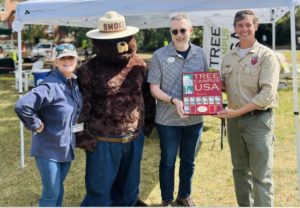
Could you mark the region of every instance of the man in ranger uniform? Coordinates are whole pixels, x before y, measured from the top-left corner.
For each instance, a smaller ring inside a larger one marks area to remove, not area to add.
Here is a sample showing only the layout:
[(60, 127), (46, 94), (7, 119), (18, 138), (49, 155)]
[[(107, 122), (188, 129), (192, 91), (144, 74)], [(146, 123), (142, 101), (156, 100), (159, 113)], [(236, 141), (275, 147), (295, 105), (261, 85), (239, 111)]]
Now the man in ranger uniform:
[(231, 151), (231, 155), (233, 167), (233, 174), (237, 201), (239, 206), (274, 206), (274, 195), (272, 175), (273, 155), (274, 121), (274, 115), (272, 109), (278, 106), (277, 91), (280, 68), (276, 56), (273, 51), (259, 43), (255, 38), (255, 33), (258, 28), (258, 20), (254, 13), (250, 10), (244, 10), (236, 13), (234, 20), (234, 27), (240, 41), (238, 46), (230, 51), (223, 59), (222, 66), (222, 77), (224, 86), (228, 99), (228, 108), (219, 113), (218, 117), (223, 118), (227, 118), (228, 130), (228, 139)]

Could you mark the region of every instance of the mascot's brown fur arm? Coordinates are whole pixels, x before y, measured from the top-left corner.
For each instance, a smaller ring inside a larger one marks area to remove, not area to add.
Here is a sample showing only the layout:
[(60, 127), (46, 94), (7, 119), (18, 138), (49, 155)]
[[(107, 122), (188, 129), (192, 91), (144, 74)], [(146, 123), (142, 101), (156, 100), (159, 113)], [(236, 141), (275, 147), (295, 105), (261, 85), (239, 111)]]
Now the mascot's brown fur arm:
[(145, 81), (143, 88), (143, 92), (145, 108), (144, 117), (144, 133), (146, 136), (150, 136), (151, 133), (155, 126), (155, 115), (156, 103), (155, 98), (151, 95), (150, 88), (150, 84), (146, 82), (147, 78), (147, 76), (146, 74)]
[(87, 65), (82, 64), (79, 69), (77, 73), (78, 77), (80, 77), (80, 79), (78, 79), (80, 89), (82, 93), (83, 95), (84, 93), (83, 100), (83, 108), (77, 122), (80, 123), (84, 123), (84, 130), (85, 131), (76, 133), (76, 146), (84, 149), (88, 151), (93, 151), (93, 150), (96, 146), (96, 139), (94, 135), (89, 131), (87, 124), (88, 124), (89, 116), (92, 106), (92, 100), (93, 96), (92, 91), (93, 93), (92, 87), (93, 89), (92, 82), (92, 76), (85, 72), (88, 72)]
[[(135, 60), (133, 64), (142, 68), (140, 69), (144, 72), (143, 75), (144, 80), (142, 88), (143, 93), (144, 107), (144, 124), (143, 129), (145, 136), (150, 136), (151, 133), (155, 126), (155, 118), (156, 106), (156, 102), (155, 98), (151, 95), (150, 89), (150, 85), (147, 81), (148, 69), (145, 62), (138, 56), (135, 54), (131, 60)], [(130, 61), (128, 64), (128, 68), (132, 67)]]

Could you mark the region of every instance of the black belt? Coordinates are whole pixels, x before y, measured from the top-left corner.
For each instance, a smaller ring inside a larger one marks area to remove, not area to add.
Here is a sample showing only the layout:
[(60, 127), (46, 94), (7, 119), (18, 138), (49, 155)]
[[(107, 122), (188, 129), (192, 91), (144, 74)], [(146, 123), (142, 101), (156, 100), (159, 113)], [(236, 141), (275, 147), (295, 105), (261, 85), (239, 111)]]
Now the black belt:
[(272, 108), (267, 108), (269, 109), (261, 110), (254, 110), (247, 113), (242, 116), (251, 116), (258, 115), (268, 112), (272, 112)]

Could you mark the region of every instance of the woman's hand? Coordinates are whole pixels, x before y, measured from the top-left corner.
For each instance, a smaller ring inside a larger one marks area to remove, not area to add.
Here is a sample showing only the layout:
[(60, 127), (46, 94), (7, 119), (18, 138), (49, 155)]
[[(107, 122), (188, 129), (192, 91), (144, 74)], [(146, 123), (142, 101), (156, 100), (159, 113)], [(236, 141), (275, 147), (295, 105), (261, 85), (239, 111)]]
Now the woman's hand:
[(37, 133), (41, 133), (44, 129), (44, 125), (45, 124), (41, 123), (40, 127), (35, 130)]

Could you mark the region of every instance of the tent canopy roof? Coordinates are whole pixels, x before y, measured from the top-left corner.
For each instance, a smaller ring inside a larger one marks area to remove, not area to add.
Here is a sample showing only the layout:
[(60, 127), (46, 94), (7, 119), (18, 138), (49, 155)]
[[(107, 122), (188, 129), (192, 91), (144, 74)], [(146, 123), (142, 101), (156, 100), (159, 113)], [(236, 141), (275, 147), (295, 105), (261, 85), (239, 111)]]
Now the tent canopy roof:
[(237, 10), (244, 9), (253, 9), (257, 15), (261, 23), (270, 23), (277, 20), (287, 12), (291, 6), (300, 4), (300, 0), (246, 0), (216, 0), (212, 1), (208, 0), (154, 0), (150, 1), (146, 0), (91, 0), (31, 0), (17, 3), (16, 14), (16, 19), (14, 23), (14, 30), (17, 31), (21, 30), (23, 25), (28, 24), (60, 25), (82, 27), (97, 28), (98, 18), (104, 15), (106, 11), (114, 10), (125, 16), (127, 25), (139, 27), (140, 29), (149, 28), (156, 28), (167, 27), (169, 24), (169, 19), (174, 13), (181, 12), (187, 13), (190, 17), (194, 25), (203, 25), (205, 17), (215, 22), (228, 27), (232, 25), (233, 17)]

